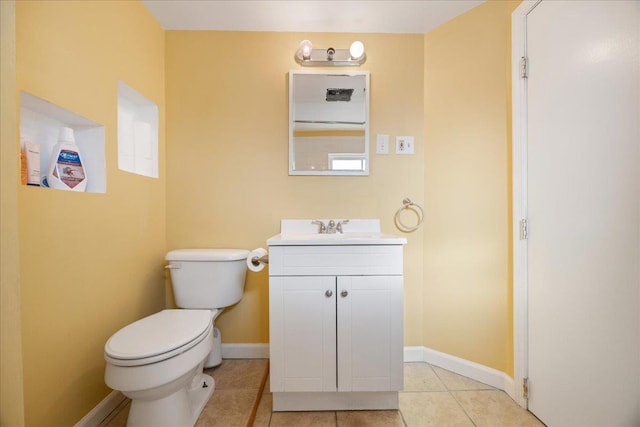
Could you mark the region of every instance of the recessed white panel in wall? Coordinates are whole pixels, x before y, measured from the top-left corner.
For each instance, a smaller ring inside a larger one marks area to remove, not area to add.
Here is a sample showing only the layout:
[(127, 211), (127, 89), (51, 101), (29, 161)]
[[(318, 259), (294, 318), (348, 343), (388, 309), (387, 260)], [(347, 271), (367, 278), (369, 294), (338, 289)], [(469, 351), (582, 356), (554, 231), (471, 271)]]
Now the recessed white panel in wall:
[(105, 132), (103, 126), (73, 112), (25, 92), (20, 93), (20, 140), (38, 144), (40, 151), (40, 175), (45, 176), (49, 170), (52, 151), (58, 141), (60, 129), (65, 126), (74, 129), (75, 142), (81, 154), (87, 181), (86, 192), (93, 192), (102, 193), (106, 192)]
[(158, 177), (158, 106), (123, 82), (118, 81), (118, 167), (122, 170), (154, 178)]

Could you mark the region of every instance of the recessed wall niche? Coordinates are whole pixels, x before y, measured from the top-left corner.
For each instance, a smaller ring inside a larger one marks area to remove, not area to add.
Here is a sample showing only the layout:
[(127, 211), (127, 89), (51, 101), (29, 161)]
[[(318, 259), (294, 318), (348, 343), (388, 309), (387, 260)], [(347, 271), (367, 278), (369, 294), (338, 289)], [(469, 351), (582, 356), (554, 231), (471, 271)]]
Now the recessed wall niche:
[(122, 81), (118, 81), (118, 166), (121, 170), (149, 177), (158, 178), (158, 106)]
[(87, 180), (85, 192), (106, 193), (105, 131), (104, 126), (57, 105), (25, 92), (20, 93), (20, 135), (21, 143), (31, 142), (39, 145), (40, 159), (40, 177), (46, 176), (49, 170), (52, 151), (58, 140), (61, 128), (68, 127), (74, 129), (75, 142), (81, 154)]

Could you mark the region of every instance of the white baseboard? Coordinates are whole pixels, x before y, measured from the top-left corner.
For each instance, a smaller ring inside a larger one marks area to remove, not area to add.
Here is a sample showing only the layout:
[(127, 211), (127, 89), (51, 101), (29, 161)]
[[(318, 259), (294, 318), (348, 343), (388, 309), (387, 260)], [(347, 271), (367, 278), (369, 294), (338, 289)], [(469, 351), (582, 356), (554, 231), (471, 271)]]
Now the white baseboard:
[(404, 362), (424, 362), (424, 354), (425, 347), (421, 346), (404, 346)]
[(467, 377), (504, 391), (514, 400), (515, 392), (514, 380), (505, 373), (492, 368), (451, 355), (427, 348), (419, 347), (405, 347), (404, 352), (404, 362), (425, 362)]
[[(520, 400), (518, 397), (517, 399), (515, 383), (514, 379), (510, 377), (506, 374), (503, 375), (505, 375), (504, 382), (504, 390), (517, 404), (521, 406), (520, 404)], [(523, 406), (523, 408), (526, 409), (526, 406)]]
[(120, 392), (114, 390), (108, 395), (97, 405), (79, 421), (75, 425), (74, 427), (97, 427), (127, 398)]
[(263, 343), (251, 343), (247, 344), (233, 343), (222, 343), (222, 355), (223, 359), (258, 359), (269, 358), (269, 344)]

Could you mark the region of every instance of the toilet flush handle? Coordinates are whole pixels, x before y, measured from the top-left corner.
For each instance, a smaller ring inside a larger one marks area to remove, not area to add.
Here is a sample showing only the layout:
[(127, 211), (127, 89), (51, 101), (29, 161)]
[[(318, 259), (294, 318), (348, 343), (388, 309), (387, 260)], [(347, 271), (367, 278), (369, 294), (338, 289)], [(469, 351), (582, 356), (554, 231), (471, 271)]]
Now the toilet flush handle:
[(180, 263), (177, 263), (173, 264), (169, 264), (164, 267), (166, 269), (179, 269), (181, 268), (181, 264)]

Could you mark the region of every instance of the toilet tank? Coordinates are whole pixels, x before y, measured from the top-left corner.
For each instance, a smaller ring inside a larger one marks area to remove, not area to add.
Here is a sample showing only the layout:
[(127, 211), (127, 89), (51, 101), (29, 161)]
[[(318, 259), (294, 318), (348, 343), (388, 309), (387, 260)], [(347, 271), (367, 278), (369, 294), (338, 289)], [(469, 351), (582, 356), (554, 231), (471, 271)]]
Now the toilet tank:
[(165, 259), (170, 262), (166, 267), (170, 272), (172, 287), (176, 305), (181, 308), (192, 309), (211, 309), (228, 307), (238, 302), (243, 296), (247, 266), (245, 261), (250, 251), (243, 249), (179, 249), (168, 252)]

